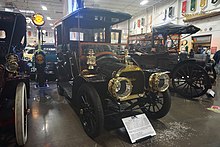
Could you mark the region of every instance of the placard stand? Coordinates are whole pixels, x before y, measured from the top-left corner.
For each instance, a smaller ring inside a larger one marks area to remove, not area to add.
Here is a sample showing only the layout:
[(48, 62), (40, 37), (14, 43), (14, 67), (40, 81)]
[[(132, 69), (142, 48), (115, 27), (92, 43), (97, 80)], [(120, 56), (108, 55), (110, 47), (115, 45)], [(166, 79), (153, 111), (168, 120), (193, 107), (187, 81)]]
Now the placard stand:
[(151, 136), (155, 136), (156, 134), (156, 133), (150, 122), (146, 116), (145, 114), (140, 114), (138, 115), (132, 116), (124, 118), (122, 118), (122, 121), (127, 131), (129, 136), (132, 143), (134, 143), (143, 138)]

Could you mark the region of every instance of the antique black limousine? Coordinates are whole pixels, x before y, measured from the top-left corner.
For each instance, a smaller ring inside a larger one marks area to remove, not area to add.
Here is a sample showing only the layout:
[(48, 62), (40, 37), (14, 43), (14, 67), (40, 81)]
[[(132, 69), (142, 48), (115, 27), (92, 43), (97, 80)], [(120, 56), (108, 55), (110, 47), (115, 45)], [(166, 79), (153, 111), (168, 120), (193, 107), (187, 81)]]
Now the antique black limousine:
[(23, 50), (26, 44), (26, 20), (24, 16), (18, 13), (8, 12), (0, 12), (0, 130), (7, 128), (11, 126), (15, 126), (15, 132), (16, 140), (18, 145), (24, 145), (27, 140), (27, 116), (28, 110), (27, 103), (27, 99), (29, 96), (29, 78), (28, 73), (29, 71), (25, 63), (22, 59)]
[[(57, 71), (58, 76), (57, 86), (59, 94), (65, 96), (74, 107), (80, 119), (86, 133), (91, 137), (95, 137), (99, 135), (104, 126), (104, 120), (106, 116), (118, 115), (122, 116), (126, 112), (131, 112), (136, 111), (143, 112), (149, 117), (155, 119), (165, 116), (169, 111), (171, 104), (171, 98), (168, 90), (169, 84), (169, 78), (167, 74), (162, 72), (158, 72), (144, 71), (132, 61), (126, 48), (127, 44), (121, 44), (122, 31), (111, 29), (115, 24), (127, 21), (132, 17), (126, 13), (114, 12), (106, 10), (90, 8), (82, 8), (84, 9), (79, 9), (69, 15), (56, 24), (55, 31), (55, 37), (57, 49), (58, 62)], [(118, 33), (119, 38), (113, 43), (111, 32)]]

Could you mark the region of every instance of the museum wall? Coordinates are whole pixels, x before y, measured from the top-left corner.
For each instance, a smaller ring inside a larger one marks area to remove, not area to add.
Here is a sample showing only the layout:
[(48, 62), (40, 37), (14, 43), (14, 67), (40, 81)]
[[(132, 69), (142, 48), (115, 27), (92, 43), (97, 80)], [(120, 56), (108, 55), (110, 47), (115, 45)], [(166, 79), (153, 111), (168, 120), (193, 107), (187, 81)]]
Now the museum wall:
[[(27, 46), (33, 46), (37, 44), (38, 37), (37, 30), (38, 29), (34, 28), (32, 29), (28, 29), (27, 32)], [(47, 32), (43, 35), (43, 39), (44, 43), (54, 43), (54, 33), (52, 29), (48, 30), (45, 31)], [(41, 40), (42, 42), (42, 39)]]
[[(208, 35), (212, 35), (211, 43), (211, 47), (216, 47), (219, 51), (220, 47), (220, 41), (219, 43), (220, 35), (220, 25), (218, 25), (218, 24), (220, 20), (220, 15), (213, 17), (202, 19), (195, 21), (191, 21), (186, 23), (182, 20), (185, 19), (184, 14), (187, 14), (198, 15), (202, 13), (207, 13), (215, 11), (220, 11), (220, 4), (213, 5), (209, 0), (207, 1), (207, 5), (203, 8), (200, 7), (200, 0), (197, 0), (195, 11), (191, 11), (190, 8), (190, 0), (165, 0), (145, 10), (141, 11), (135, 15), (134, 15), (130, 21), (130, 35), (137, 34), (147, 33), (151, 32), (151, 27), (154, 26), (161, 25), (170, 22), (177, 24), (192, 24), (201, 28), (201, 31), (193, 35), (194, 36)], [(187, 1), (186, 9), (186, 13), (182, 13), (182, 7), (183, 1)], [(168, 16), (170, 6), (171, 7), (173, 7), (173, 11), (172, 16)], [(184, 39), (191, 43), (191, 36)], [(191, 46), (189, 43), (189, 47), (191, 48)]]

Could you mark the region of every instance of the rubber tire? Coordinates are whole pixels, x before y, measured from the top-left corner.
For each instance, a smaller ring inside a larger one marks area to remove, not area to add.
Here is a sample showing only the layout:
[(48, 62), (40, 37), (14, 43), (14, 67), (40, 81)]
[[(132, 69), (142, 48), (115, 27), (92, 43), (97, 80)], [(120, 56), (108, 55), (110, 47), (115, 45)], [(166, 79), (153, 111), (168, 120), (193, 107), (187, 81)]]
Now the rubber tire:
[[(79, 112), (80, 120), (87, 135), (91, 137), (91, 138), (95, 138), (95, 137), (99, 136), (102, 131), (104, 127), (104, 114), (101, 101), (99, 95), (94, 87), (88, 84), (83, 84), (79, 89), (77, 94), (79, 105)], [(94, 109), (94, 114), (96, 122), (95, 130), (92, 131), (94, 132), (87, 132), (86, 129), (85, 130), (82, 120), (83, 122), (80, 112), (81, 107), (80, 109), (81, 103), (79, 102), (82, 102), (81, 96), (86, 95), (91, 101), (89, 102), (92, 102)]]
[(25, 83), (22, 82), (18, 84), (16, 89), (15, 104), (15, 131), (17, 143), (19, 146), (23, 146), (26, 143), (27, 139), (27, 115), (25, 111), (27, 110), (27, 94), (26, 87)]
[[(158, 119), (163, 117), (166, 116), (169, 111), (171, 107), (171, 96), (169, 90), (167, 90), (161, 94), (163, 94), (163, 101), (164, 103), (160, 110), (155, 113), (149, 112), (151, 111), (146, 111), (146, 109), (142, 108), (142, 110), (141, 108), (142, 112), (144, 112), (147, 116), (148, 117), (152, 119)], [(147, 96), (146, 98), (148, 98)]]
[[(182, 64), (176, 67), (172, 72), (172, 85), (176, 93), (177, 93), (182, 96), (186, 98), (193, 99), (191, 98), (199, 97), (205, 94), (208, 90), (209, 89), (212, 87), (211, 82), (209, 76), (207, 72), (204, 68), (199, 65), (195, 63), (186, 63)], [(189, 66), (186, 64), (190, 64), (190, 65), (195, 68), (199, 68), (203, 73), (203, 77), (204, 76), (206, 80), (205, 79), (206, 84), (204, 84), (205, 88), (202, 92), (198, 93), (199, 94), (189, 95), (188, 93), (184, 92), (183, 93), (181, 89), (180, 92), (176, 87), (175, 82), (175, 78), (174, 74), (175, 76), (177, 72), (178, 71), (185, 68), (183, 67), (185, 66)]]

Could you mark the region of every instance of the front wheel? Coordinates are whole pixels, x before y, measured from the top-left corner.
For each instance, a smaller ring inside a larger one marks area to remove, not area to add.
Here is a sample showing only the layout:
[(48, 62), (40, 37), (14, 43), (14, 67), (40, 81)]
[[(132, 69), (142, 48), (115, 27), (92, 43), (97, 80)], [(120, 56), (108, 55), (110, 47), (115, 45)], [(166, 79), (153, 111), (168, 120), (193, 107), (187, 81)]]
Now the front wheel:
[(27, 93), (25, 83), (24, 84), (23, 82), (18, 84), (16, 89), (15, 104), (15, 131), (17, 143), (19, 146), (23, 146), (26, 143), (27, 139), (27, 113), (26, 113), (28, 108), (27, 107)]
[(146, 94), (146, 98), (142, 99), (140, 99), (140, 103), (139, 105), (141, 109), (147, 116), (148, 117), (154, 119), (158, 119), (163, 117), (169, 112), (171, 105), (171, 98), (169, 90), (164, 91), (166, 92), (150, 92)]
[(87, 84), (83, 84), (80, 88), (78, 92), (79, 108), (79, 112), (80, 120), (87, 135), (91, 137), (92, 138), (97, 137), (101, 132), (103, 128), (104, 124), (104, 117), (102, 105), (99, 95), (94, 87), (91, 87), (93, 86)]

